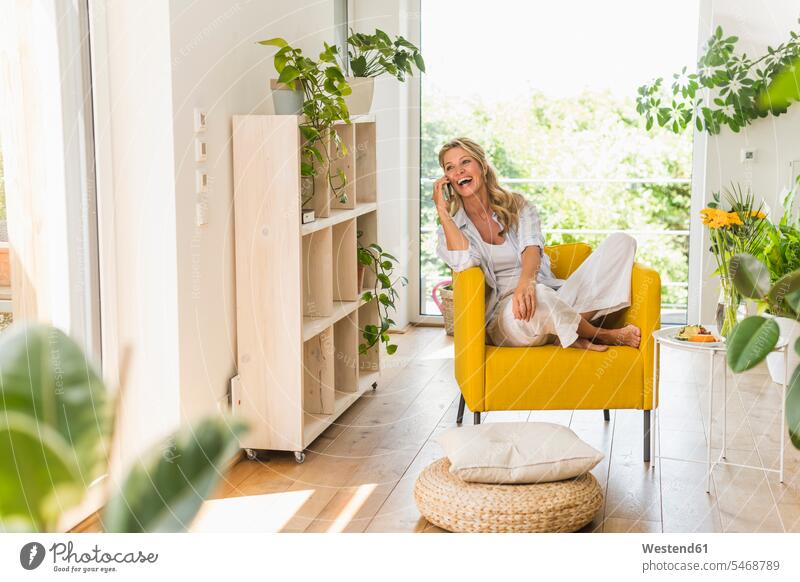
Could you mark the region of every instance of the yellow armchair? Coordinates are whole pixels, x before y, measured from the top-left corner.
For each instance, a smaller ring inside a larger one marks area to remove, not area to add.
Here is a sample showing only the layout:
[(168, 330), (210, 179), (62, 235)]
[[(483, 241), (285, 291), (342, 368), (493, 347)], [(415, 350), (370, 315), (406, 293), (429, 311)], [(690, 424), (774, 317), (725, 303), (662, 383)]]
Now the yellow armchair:
[[(604, 352), (563, 348), (551, 345), (536, 347), (499, 347), (486, 345), (485, 322), (485, 284), (482, 271), (476, 267), (454, 274), (454, 320), (455, 376), (462, 393), (457, 420), (461, 424), (465, 404), (474, 412), (476, 424), (480, 422), (480, 413), (495, 410), (603, 409), (605, 420), (609, 419), (608, 409), (638, 409), (644, 411), (644, 461), (650, 461), (650, 411), (658, 405), (654, 400), (654, 347), (652, 332), (660, 327), (661, 287), (659, 273), (634, 262), (631, 281), (631, 306), (617, 314), (608, 317), (605, 324), (615, 328), (630, 322), (641, 329), (642, 339), (639, 348), (615, 346)], [(551, 260), (551, 266), (556, 277), (566, 278), (591, 254), (591, 248), (582, 242), (544, 248)]]

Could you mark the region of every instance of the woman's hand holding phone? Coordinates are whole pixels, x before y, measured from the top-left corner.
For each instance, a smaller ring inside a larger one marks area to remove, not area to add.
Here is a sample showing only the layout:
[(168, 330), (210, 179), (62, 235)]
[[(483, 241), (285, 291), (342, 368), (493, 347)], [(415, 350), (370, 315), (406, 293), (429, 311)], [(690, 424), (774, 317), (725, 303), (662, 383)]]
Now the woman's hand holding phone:
[(447, 214), (449, 211), (449, 205), (451, 192), (450, 188), (449, 179), (445, 176), (443, 176), (434, 182), (433, 193), (433, 200), (438, 213), (443, 214), (441, 213)]
[(469, 249), (469, 241), (465, 235), (460, 230), (451, 217), (449, 209), (452, 192), (449, 180), (446, 176), (441, 176), (434, 184), (432, 199), (435, 205), (444, 232), (448, 250), (465, 250)]

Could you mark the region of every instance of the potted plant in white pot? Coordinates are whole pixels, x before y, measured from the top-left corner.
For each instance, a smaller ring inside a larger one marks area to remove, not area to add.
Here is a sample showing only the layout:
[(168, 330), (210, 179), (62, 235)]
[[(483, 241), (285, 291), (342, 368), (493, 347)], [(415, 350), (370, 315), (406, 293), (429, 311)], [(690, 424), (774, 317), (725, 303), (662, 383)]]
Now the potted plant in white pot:
[[(784, 212), (778, 225), (773, 227), (769, 233), (769, 238), (763, 253), (763, 258), (773, 285), (787, 275), (800, 269), (800, 224), (792, 209), (797, 192), (796, 188), (783, 195)], [(800, 325), (792, 309), (782, 301), (768, 306), (766, 312), (774, 318), (780, 329), (780, 335), (788, 340), (792, 347), (800, 336)], [(781, 383), (785, 373), (783, 355), (777, 352), (767, 355), (767, 363), (773, 382)], [(794, 370), (800, 363), (800, 357), (793, 349), (788, 356), (789, 370)]]
[(376, 29), (374, 34), (354, 33), (351, 28), (351, 34), (347, 41), (349, 70), (352, 76), (345, 78), (353, 92), (344, 98), (351, 115), (361, 115), (369, 113), (374, 93), (374, 78), (385, 73), (390, 74), (403, 83), (407, 74), (413, 75), (413, 66), (425, 73), (425, 64), (418, 48), (403, 37), (398, 35), (393, 41), (383, 30)]

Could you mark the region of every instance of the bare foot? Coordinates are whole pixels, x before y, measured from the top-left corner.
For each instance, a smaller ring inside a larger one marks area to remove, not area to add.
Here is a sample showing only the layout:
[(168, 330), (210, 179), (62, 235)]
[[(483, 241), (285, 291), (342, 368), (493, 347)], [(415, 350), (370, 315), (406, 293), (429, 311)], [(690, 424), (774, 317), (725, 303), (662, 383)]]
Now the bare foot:
[(628, 346), (638, 348), (640, 344), (641, 334), (639, 328), (634, 325), (630, 324), (622, 328), (605, 330), (604, 336), (597, 339), (608, 345)]
[(607, 350), (609, 346), (595, 344), (591, 342), (585, 338), (578, 338), (574, 343), (569, 346), (570, 348), (584, 349), (592, 351), (597, 351), (602, 352)]

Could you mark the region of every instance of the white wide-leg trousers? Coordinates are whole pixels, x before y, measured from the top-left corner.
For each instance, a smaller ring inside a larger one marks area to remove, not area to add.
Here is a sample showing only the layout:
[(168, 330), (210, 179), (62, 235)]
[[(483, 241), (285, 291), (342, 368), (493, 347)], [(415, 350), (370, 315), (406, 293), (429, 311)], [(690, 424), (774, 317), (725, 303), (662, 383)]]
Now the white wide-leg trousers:
[(636, 240), (622, 232), (611, 235), (575, 270), (557, 291), (540, 283), (536, 285), (536, 305), (534, 314), (529, 321), (514, 319), (511, 294), (501, 299), (496, 315), (486, 329), (491, 342), (498, 346), (536, 346), (553, 343), (557, 337), (563, 347), (569, 346), (578, 339), (577, 329), (581, 313), (597, 311), (593, 319), (624, 309), (630, 305), (631, 274), (636, 248)]

